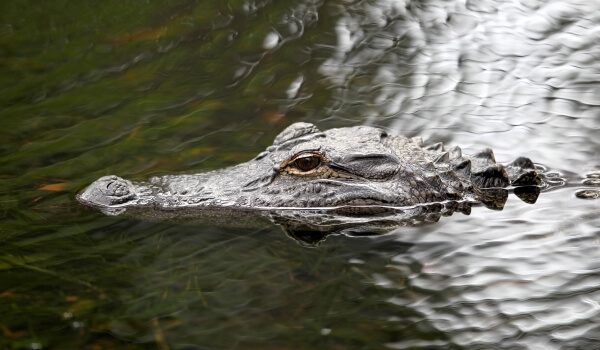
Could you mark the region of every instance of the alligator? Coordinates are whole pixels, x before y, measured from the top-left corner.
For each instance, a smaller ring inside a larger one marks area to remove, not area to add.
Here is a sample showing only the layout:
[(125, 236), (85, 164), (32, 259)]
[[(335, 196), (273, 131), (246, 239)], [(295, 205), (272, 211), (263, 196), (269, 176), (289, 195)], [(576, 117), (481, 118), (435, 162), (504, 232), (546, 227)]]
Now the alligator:
[(179, 209), (189, 211), (224, 209), (235, 211), (314, 208), (344, 210), (351, 213), (374, 214), (386, 208), (407, 208), (432, 205), (452, 211), (469, 211), (470, 205), (481, 203), (492, 209), (502, 209), (510, 189), (528, 204), (536, 201), (542, 181), (531, 159), (520, 157), (505, 165), (496, 162), (492, 150), (488, 148), (470, 156), (464, 155), (459, 147), (447, 147), (440, 143), (426, 145), (420, 137), (407, 137), (389, 134), (383, 129), (365, 126), (337, 128), (321, 131), (313, 124), (298, 122), (289, 126), (278, 135), (271, 146), (250, 161), (224, 169), (203, 173), (153, 177), (146, 181), (130, 181), (114, 175), (101, 177), (76, 196), (81, 203), (102, 210), (105, 214), (117, 215), (127, 210), (172, 212), (176, 217)]

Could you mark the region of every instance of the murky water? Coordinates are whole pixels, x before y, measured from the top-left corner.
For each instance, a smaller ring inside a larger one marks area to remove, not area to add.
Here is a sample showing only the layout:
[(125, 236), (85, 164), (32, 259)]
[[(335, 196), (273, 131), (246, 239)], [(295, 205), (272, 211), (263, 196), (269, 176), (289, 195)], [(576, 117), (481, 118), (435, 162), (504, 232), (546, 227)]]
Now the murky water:
[[(292, 1), (173, 1), (168, 4), (140, 2), (7, 2), (0, 5), (0, 118), (2, 122), (0, 152), (0, 348), (82, 348), (252, 348), (595, 349), (600, 341), (600, 200), (576, 198), (578, 191), (597, 196), (600, 165), (600, 3), (589, 1)], [(563, 184), (541, 194), (536, 204), (525, 204), (512, 195), (501, 212), (476, 206), (468, 216), (456, 213), (435, 223), (397, 229), (391, 234), (375, 237), (330, 236), (316, 248), (307, 248), (290, 239), (281, 228), (266, 221), (254, 228), (228, 228), (209, 223), (190, 225), (110, 217), (84, 209), (74, 200), (76, 192), (104, 174), (143, 179), (159, 174), (200, 172), (246, 161), (264, 149), (283, 128), (295, 121), (309, 121), (324, 129), (336, 126), (377, 125), (402, 134), (461, 146), (466, 154), (491, 146), (500, 162), (525, 154), (545, 168), (550, 183)]]

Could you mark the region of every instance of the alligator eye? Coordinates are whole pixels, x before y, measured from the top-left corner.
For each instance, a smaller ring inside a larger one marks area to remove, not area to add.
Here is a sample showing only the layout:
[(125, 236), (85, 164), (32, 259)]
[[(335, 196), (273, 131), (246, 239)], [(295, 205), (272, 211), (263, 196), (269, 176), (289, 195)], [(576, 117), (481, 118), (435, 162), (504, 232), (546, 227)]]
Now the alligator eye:
[(319, 157), (312, 155), (309, 156), (301, 157), (295, 160), (293, 164), (300, 170), (306, 172), (312, 170), (316, 168), (321, 164), (321, 160)]

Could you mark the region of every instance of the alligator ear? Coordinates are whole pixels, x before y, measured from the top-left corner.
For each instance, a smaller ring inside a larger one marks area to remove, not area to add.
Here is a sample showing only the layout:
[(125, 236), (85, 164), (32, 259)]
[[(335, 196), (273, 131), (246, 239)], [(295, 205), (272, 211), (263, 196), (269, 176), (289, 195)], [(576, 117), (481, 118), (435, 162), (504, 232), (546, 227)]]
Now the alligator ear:
[(280, 145), (290, 140), (309, 134), (316, 133), (320, 132), (315, 125), (308, 123), (302, 122), (298, 122), (289, 126), (280, 133), (275, 139), (273, 145)]

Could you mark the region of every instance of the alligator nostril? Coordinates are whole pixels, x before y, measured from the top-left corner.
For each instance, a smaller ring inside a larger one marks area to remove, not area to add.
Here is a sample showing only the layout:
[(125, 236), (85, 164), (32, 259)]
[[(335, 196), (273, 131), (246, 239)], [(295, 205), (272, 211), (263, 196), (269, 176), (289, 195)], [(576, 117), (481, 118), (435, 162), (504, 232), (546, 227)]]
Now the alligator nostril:
[(122, 179), (117, 180), (119, 181), (112, 181), (107, 184), (106, 189), (107, 190), (103, 191), (105, 195), (120, 197), (129, 195), (130, 191), (129, 192), (128, 184)]
[(116, 176), (106, 176), (99, 179), (86, 188), (78, 197), (79, 200), (87, 204), (104, 207), (108, 207), (123, 204), (135, 200), (137, 197), (132, 183)]

